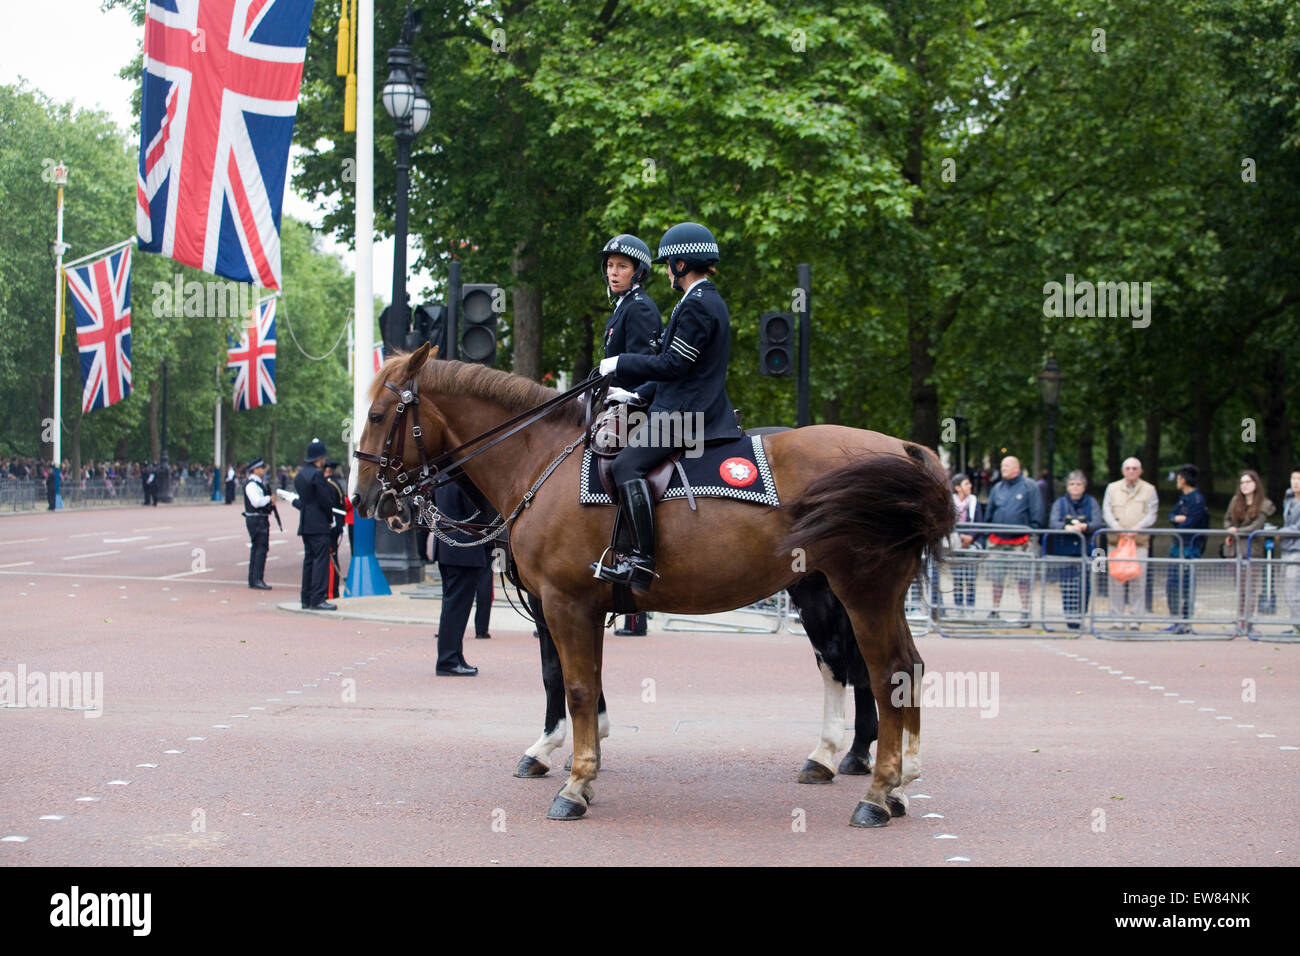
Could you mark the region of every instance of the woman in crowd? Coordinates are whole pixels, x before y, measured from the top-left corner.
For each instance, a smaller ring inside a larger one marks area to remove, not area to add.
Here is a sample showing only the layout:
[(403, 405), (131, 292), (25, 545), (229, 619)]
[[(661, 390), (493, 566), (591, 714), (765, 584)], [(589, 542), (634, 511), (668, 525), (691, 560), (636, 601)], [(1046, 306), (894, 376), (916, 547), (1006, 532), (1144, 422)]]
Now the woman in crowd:
[[(1268, 518), (1276, 513), (1276, 508), (1263, 492), (1259, 476), (1254, 470), (1247, 469), (1241, 473), (1236, 492), (1230, 502), (1224, 518), (1224, 528), (1236, 537), (1225, 538), (1221, 553), (1224, 558), (1234, 558), (1243, 551), (1251, 533), (1263, 528)], [(1254, 614), (1261, 566), (1252, 560), (1242, 588), (1238, 611), (1239, 620), (1244, 622)], [(1264, 543), (1262, 538), (1256, 538), (1250, 548), (1250, 558), (1255, 559), (1264, 557)], [(1253, 634), (1255, 629), (1252, 625), (1248, 630)]]

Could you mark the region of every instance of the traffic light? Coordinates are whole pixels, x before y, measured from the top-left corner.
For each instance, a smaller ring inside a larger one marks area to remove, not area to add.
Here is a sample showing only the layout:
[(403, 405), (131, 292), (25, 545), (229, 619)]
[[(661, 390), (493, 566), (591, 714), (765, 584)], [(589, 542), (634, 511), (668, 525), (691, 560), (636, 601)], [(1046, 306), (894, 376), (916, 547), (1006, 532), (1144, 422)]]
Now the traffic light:
[(493, 365), (496, 357), (498, 316), (503, 302), (503, 290), (495, 284), (465, 283), (460, 288), (459, 345), (458, 357), (465, 362)]
[(760, 339), (759, 354), (760, 374), (777, 377), (789, 375), (791, 370), (793, 355), (793, 335), (795, 320), (792, 314), (781, 312), (764, 312), (760, 318)]
[(406, 334), (405, 349), (412, 352), (426, 342), (438, 349), (438, 357), (445, 358), (447, 354), (446, 339), (446, 306), (440, 303), (417, 306), (412, 315), (414, 329)]

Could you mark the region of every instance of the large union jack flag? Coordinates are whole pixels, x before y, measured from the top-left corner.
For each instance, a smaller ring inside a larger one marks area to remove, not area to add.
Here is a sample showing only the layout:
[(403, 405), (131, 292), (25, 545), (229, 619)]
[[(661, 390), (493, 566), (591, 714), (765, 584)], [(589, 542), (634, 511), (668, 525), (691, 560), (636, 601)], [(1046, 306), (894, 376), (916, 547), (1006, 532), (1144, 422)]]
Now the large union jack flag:
[(300, 85), (313, 0), (153, 0), (147, 4), (137, 204), (139, 247), (220, 276), (280, 289), (280, 220), (289, 149)]
[(228, 368), (235, 370), (233, 402), (236, 410), (245, 410), (268, 404), (276, 404), (275, 369), (276, 342), (275, 327), (275, 298), (270, 298), (258, 304), (254, 314), (256, 318), (247, 326), (239, 343), (228, 350)]
[(131, 349), (130, 268), (131, 251), (129, 246), (88, 264), (67, 270), (68, 289), (75, 319), (83, 382), (83, 413), (109, 406), (125, 398), (132, 390), (130, 353)]

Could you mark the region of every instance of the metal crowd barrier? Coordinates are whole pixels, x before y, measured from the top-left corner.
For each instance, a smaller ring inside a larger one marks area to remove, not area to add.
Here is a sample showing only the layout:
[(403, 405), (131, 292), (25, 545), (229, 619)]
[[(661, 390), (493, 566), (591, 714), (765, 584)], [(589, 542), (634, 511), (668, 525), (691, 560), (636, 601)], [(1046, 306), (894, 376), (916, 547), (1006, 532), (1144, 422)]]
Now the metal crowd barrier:
[[(929, 599), (936, 628), (942, 636), (983, 637), (1033, 631), (1073, 633), (1087, 626), (1089, 587), (1084, 535), (1078, 532), (1002, 525), (958, 523), (955, 534), (972, 538), (970, 545), (948, 548), (941, 563), (928, 562)], [(994, 534), (1005, 541), (1023, 540), (1023, 544), (996, 545), (989, 540)]]
[[(1095, 598), (1092, 617), (1093, 632), (1100, 638), (1127, 640), (1230, 640), (1243, 630), (1239, 604), (1247, 562), (1240, 552), (1245, 536), (1205, 529), (1182, 531), (1162, 527), (1131, 530), (1103, 530), (1093, 534), (1090, 568)], [(1115, 549), (1124, 533), (1149, 536), (1148, 555), (1132, 560), (1141, 570), (1132, 581), (1118, 581), (1112, 573), (1110, 552)], [(1224, 550), (1230, 538), (1234, 546)]]
[(1243, 550), (1246, 556), (1247, 570), (1241, 627), (1251, 639), (1287, 643), (1300, 643), (1300, 533), (1267, 529), (1250, 533)]
[[(142, 480), (138, 478), (109, 478), (96, 477), (83, 480), (66, 480), (61, 484), (60, 494), (65, 508), (143, 505), (144, 496)], [(48, 506), (47, 491), (43, 479), (0, 479), (0, 511), (45, 510)], [(201, 478), (186, 477), (173, 483), (171, 491), (173, 503), (191, 504), (210, 501), (211, 495), (211, 483)]]

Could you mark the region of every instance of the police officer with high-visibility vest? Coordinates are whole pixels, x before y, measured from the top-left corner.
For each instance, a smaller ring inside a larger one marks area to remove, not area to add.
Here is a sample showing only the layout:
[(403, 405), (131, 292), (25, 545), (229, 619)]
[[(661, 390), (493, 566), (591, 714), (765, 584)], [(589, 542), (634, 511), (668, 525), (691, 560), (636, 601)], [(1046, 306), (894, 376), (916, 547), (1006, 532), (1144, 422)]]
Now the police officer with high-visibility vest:
[(243, 515), (250, 538), (250, 557), (248, 571), (248, 585), (250, 589), (265, 590), (272, 589), (263, 580), (266, 560), (269, 547), (269, 528), (270, 516), (275, 510), (274, 500), (263, 485), (267, 468), (264, 460), (258, 458), (249, 463), (247, 470), (249, 476), (243, 487), (244, 508)]
[[(663, 236), (654, 262), (667, 264), (674, 289), (683, 293), (664, 332), (657, 355), (625, 353), (601, 361), (600, 373), (654, 384), (649, 410), (652, 417), (656, 413), (703, 414), (703, 441), (714, 442), (738, 438), (742, 435), (724, 387), (730, 346), (729, 310), (711, 279), (720, 257), (716, 240), (708, 229), (698, 223), (684, 222), (671, 227)], [(655, 575), (655, 529), (652, 501), (646, 475), (678, 448), (639, 438), (634, 431), (614, 462), (613, 471), (620, 501), (632, 529), (633, 549), (611, 568), (597, 561), (592, 566), (599, 578), (647, 592)], [(617, 400), (634, 400), (637, 393), (612, 388), (609, 393)], [(652, 428), (650, 420), (638, 428)]]
[[(643, 287), (650, 277), (652, 257), (649, 247), (638, 237), (628, 234), (620, 234), (610, 239), (601, 250), (602, 272), (606, 282), (607, 293), (616, 306), (605, 328), (603, 342), (605, 359), (627, 353), (653, 355), (657, 353), (663, 329), (660, 311)], [(653, 394), (653, 386), (628, 373), (617, 376), (613, 384), (625, 390), (642, 389), (637, 393), (643, 403)], [(625, 616), (624, 627), (616, 629), (615, 635), (646, 635), (646, 614), (642, 612)]]

